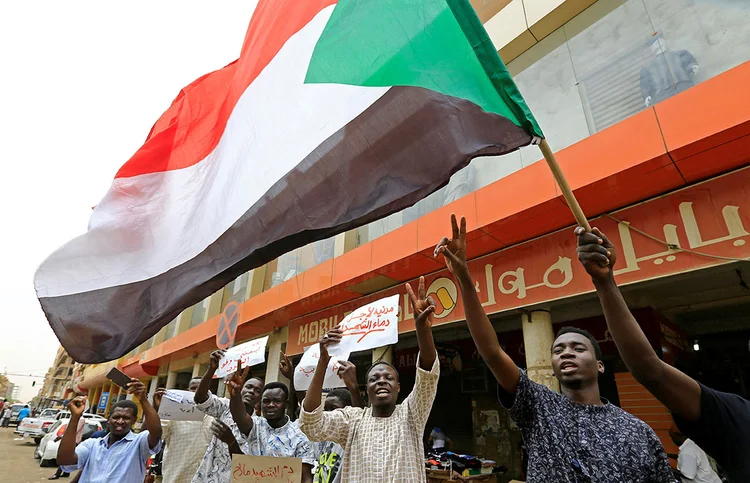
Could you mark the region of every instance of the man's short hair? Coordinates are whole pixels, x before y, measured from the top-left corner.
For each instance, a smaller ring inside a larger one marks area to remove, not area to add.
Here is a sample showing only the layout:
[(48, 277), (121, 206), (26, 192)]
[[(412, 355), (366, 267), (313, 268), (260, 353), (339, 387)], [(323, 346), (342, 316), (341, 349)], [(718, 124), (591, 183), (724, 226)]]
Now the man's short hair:
[(258, 376), (250, 376), (245, 380), (244, 384), (245, 384), (249, 381), (254, 379), (255, 380), (259, 381), (261, 384), (262, 387), (265, 384), (264, 379)]
[(556, 335), (555, 340), (561, 336), (565, 334), (571, 333), (575, 333), (583, 336), (587, 338), (591, 343), (593, 347), (596, 359), (601, 362), (602, 358), (602, 354), (600, 346), (598, 342), (594, 336), (587, 330), (568, 326), (567, 326), (560, 329)]
[(400, 375), (398, 370), (391, 364), (385, 361), (378, 361), (374, 363), (368, 368), (365, 378), (365, 383), (366, 383), (370, 373), (373, 369), (379, 365), (384, 365), (391, 368), (395, 373), (398, 381), (399, 379), (400, 381)]
[(289, 397), (289, 390), (287, 386), (283, 383), (279, 382), (272, 382), (265, 385), (262, 392), (264, 393), (268, 390), (279, 389), (281, 389), (284, 393), (287, 400)]
[(123, 400), (115, 403), (112, 407), (110, 411), (110, 418), (116, 409), (121, 408), (127, 409), (131, 409), (135, 419), (138, 415), (138, 407), (136, 403), (130, 400)]
[(349, 390), (344, 388), (335, 388), (328, 393), (327, 397), (337, 398), (346, 406), (352, 406), (353, 404), (352, 400), (352, 396)]

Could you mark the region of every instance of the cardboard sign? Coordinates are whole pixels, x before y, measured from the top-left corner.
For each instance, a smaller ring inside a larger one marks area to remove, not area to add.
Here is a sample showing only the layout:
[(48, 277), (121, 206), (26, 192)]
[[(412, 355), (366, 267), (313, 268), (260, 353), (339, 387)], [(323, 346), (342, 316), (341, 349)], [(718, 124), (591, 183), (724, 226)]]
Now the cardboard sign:
[(220, 318), (217, 330), (216, 344), (219, 349), (229, 349), (234, 343), (240, 316), (240, 307), (238, 303), (232, 300), (225, 308)]
[[(294, 384), (295, 390), (302, 391), (307, 391), (309, 387), (320, 357), (320, 348), (319, 344), (314, 344), (306, 349), (299, 363), (295, 369), (294, 376)], [(340, 365), (340, 361), (346, 361), (349, 357), (349, 353), (338, 356), (331, 356), (326, 372), (323, 384), (323, 389), (330, 389), (340, 387), (345, 387), (343, 380), (337, 375)]]
[(158, 413), (161, 420), (188, 421), (203, 421), (204, 413), (197, 409), (194, 403), (194, 393), (189, 391), (177, 390), (168, 390), (162, 398)]
[(269, 336), (244, 343), (229, 349), (219, 363), (219, 367), (213, 378), (222, 378), (237, 371), (237, 361), (241, 361), (241, 367), (243, 368), (259, 364), (265, 362), (265, 350)]
[(341, 343), (329, 346), (329, 355), (341, 356), (354, 352), (366, 350), (387, 345), (394, 344), (398, 341), (398, 315), (400, 295), (394, 295), (376, 301), (359, 308), (344, 318), (340, 326), (343, 332)]
[(302, 460), (297, 458), (266, 457), (243, 455), (232, 455), (232, 470), (231, 483), (301, 483)]

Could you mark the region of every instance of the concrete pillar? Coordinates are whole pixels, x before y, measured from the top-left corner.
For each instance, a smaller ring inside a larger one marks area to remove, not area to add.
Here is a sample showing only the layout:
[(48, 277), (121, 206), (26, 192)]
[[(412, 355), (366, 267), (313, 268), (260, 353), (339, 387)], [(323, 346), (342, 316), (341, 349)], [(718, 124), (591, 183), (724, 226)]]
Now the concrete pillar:
[(170, 371), (167, 376), (166, 388), (169, 389), (173, 389), (176, 387), (177, 377), (178, 373), (174, 371)]
[(533, 381), (542, 384), (559, 393), (559, 383), (554, 375), (551, 364), (551, 348), (554, 341), (551, 313), (545, 310), (539, 310), (522, 314), (522, 328), (528, 377)]
[(380, 361), (390, 363), (388, 364), (393, 364), (393, 346), (383, 346), (372, 349), (372, 359), (373, 363), (380, 362)]
[(200, 363), (197, 359), (194, 363), (191, 377), (194, 378), (198, 377), (202, 377), (201, 370), (201, 365)]
[(150, 381), (149, 386), (148, 397), (149, 401), (153, 401), (153, 398), (157, 389), (158, 389), (158, 377), (154, 376)]
[(268, 348), (267, 368), (265, 378), (265, 383), (276, 382), (282, 382), (288, 386), (290, 381), (280, 374), (279, 365), (281, 358), (281, 352), (283, 345), (287, 343), (288, 337), (288, 327), (284, 327), (277, 332), (272, 333), (269, 337)]

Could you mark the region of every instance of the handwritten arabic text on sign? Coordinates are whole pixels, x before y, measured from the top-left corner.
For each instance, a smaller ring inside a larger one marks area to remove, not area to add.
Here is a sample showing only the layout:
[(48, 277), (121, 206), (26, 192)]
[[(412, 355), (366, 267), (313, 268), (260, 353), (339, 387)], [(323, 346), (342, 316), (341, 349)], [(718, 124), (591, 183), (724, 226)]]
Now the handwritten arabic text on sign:
[[(305, 350), (300, 362), (295, 369), (294, 376), (294, 388), (299, 391), (306, 391), (309, 387), (320, 357), (320, 344), (314, 344)], [(346, 353), (338, 356), (332, 356), (326, 369), (326, 373), (323, 384), (323, 389), (329, 389), (341, 387), (346, 387), (343, 381), (338, 375), (338, 371), (340, 366), (340, 362), (348, 360), (350, 354)]]
[(334, 356), (341, 356), (353, 352), (365, 350), (396, 343), (398, 339), (398, 326), (399, 294), (370, 303), (356, 310), (343, 319), (341, 324), (342, 334), (342, 340), (339, 344), (329, 345), (329, 355)]
[(237, 361), (241, 361), (241, 367), (243, 368), (259, 364), (265, 362), (265, 350), (269, 336), (244, 343), (229, 349), (219, 363), (219, 367), (215, 374), (214, 378), (223, 378), (237, 370)]
[(232, 483), (301, 483), (302, 460), (297, 458), (263, 457), (243, 455), (232, 455)]
[(168, 390), (162, 398), (158, 413), (162, 420), (189, 421), (202, 421), (204, 416), (202, 412), (195, 407), (194, 400), (194, 393), (189, 391), (177, 390)]

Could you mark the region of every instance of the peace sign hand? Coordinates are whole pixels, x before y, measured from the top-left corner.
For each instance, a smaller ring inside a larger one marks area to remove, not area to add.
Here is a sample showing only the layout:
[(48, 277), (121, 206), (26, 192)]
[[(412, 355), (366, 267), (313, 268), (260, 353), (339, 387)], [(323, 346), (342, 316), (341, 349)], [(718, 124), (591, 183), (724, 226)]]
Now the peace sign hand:
[(281, 358), (279, 364), (279, 369), (282, 375), (291, 381), (293, 378), (293, 367), (291, 362), (287, 355), (282, 351), (280, 351)]
[(238, 359), (237, 364), (237, 370), (230, 376), (229, 376), (225, 382), (227, 391), (230, 398), (240, 395), (244, 383), (249, 371), (249, 366), (244, 369), (244, 372), (241, 368), (241, 363)]
[(445, 236), (437, 245), (434, 252), (434, 256), (443, 255), (447, 268), (452, 272), (454, 276), (460, 279), (465, 279), (470, 277), (468, 266), (466, 260), (466, 221), (465, 217), (461, 217), (460, 230), (459, 228), (455, 214), (451, 214), (452, 235), (452, 239), (448, 240)]
[(416, 296), (412, 288), (408, 282), (405, 286), (406, 290), (409, 297), (412, 308), (415, 315), (415, 323), (417, 327), (424, 326), (431, 327), (433, 323), (434, 319), (435, 302), (430, 297), (426, 297), (425, 282), (424, 277), (420, 277), (418, 288), (418, 296)]

